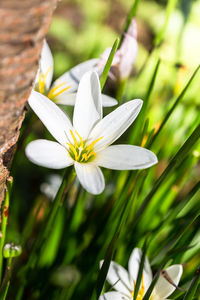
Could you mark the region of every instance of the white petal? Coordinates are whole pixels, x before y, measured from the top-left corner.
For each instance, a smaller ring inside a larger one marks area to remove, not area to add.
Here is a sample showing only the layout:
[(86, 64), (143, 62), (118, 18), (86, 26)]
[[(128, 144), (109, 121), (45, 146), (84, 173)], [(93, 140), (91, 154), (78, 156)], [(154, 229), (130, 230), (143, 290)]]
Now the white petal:
[(55, 103), (57, 104), (61, 104), (64, 105), (73, 106), (75, 105), (76, 97), (77, 93), (70, 93), (67, 91), (64, 92), (58, 96), (57, 95), (56, 99)]
[(65, 146), (68, 141), (65, 133), (69, 134), (69, 131), (72, 127), (71, 122), (67, 115), (54, 103), (46, 97), (43, 95), (33, 90), (28, 100), (28, 102), (30, 106), (40, 119), (55, 139), (61, 144)]
[[(171, 284), (161, 275), (160, 276), (157, 282), (154, 290), (157, 296), (158, 296), (165, 299), (175, 291), (175, 287)], [(174, 283), (176, 285), (178, 285), (183, 272), (183, 268), (182, 265), (173, 265), (164, 270), (168, 273), (167, 274)]]
[(27, 156), (29, 160), (38, 165), (49, 168), (58, 169), (64, 168), (69, 166), (73, 164), (73, 160), (70, 157), (67, 150), (63, 146), (56, 142), (40, 139), (42, 140), (37, 140), (30, 142), (27, 146), (25, 151)]
[(111, 107), (117, 105), (118, 103), (116, 99), (104, 94), (100, 95), (102, 96), (102, 103), (103, 107)]
[[(136, 282), (138, 274), (140, 263), (142, 255), (142, 251), (140, 249), (136, 248), (134, 248), (131, 254), (128, 265), (128, 269), (132, 279), (133, 280)], [(145, 290), (146, 292), (152, 280), (152, 273), (150, 265), (147, 257), (145, 257), (145, 261), (144, 265), (143, 274), (144, 284)]]
[(154, 153), (149, 150), (146, 149), (141, 147), (129, 145), (113, 145), (97, 153), (96, 159), (95, 160), (95, 164), (99, 165), (99, 166), (111, 169), (122, 170), (127, 170), (142, 169), (147, 168), (157, 163), (157, 158)]
[(99, 194), (104, 190), (105, 186), (104, 177), (99, 167), (89, 164), (83, 164), (76, 162), (75, 163), (75, 169), (79, 180), (81, 184), (89, 193), (94, 194)]
[[(70, 93), (68, 90), (62, 93), (58, 96), (56, 97), (56, 101), (54, 101), (55, 103), (60, 104), (73, 106), (75, 105), (76, 97), (77, 93)], [(102, 94), (102, 105), (105, 107), (111, 107), (118, 104), (117, 100), (109, 96)]]
[(70, 92), (74, 92), (77, 91), (79, 83), (83, 75), (87, 72), (94, 69), (96, 64), (98, 61), (98, 59), (92, 59), (79, 64), (65, 73), (54, 82), (53, 87), (57, 84), (60, 83), (66, 82), (71, 88), (70, 87)]
[(96, 122), (102, 118), (102, 102), (100, 84), (99, 79), (97, 73), (93, 71), (88, 71), (82, 78), (79, 85), (74, 109), (73, 122), (74, 128), (76, 129), (83, 139), (87, 138), (90, 131)]
[[(126, 269), (125, 269), (120, 265), (116, 263), (113, 261), (111, 261), (109, 269), (107, 275), (107, 281), (109, 282), (113, 289), (127, 296), (128, 297), (130, 297), (134, 287), (130, 282), (129, 275)], [(102, 260), (100, 265), (102, 266), (103, 262)]]
[(41, 71), (44, 76), (48, 71), (48, 73), (45, 82), (45, 86), (47, 90), (48, 90), (51, 84), (52, 79), (53, 75), (53, 59), (51, 51), (45, 39), (43, 45), (41, 56), (39, 64), (39, 69), (36, 77), (35, 84), (37, 84), (39, 79), (39, 75)]
[(131, 72), (132, 68), (137, 56), (138, 47), (137, 40), (130, 36), (131, 35), (126, 34), (123, 41), (122, 45), (119, 51), (120, 51), (121, 58), (119, 66), (120, 70), (120, 75), (121, 79), (123, 79), (129, 76)]
[(100, 300), (128, 300), (132, 298), (128, 297), (127, 297), (121, 294), (122, 293), (114, 292), (110, 292), (106, 293), (102, 295), (97, 299)]
[(74, 78), (75, 78), (80, 82), (81, 79), (84, 74), (89, 71), (94, 70), (97, 63), (99, 59), (93, 58), (95, 59), (91, 59), (84, 62), (80, 64), (79, 64), (70, 70), (70, 75)]
[(96, 151), (99, 151), (107, 147), (120, 137), (133, 122), (139, 113), (140, 110), (142, 106), (142, 100), (138, 99), (136, 99), (128, 102), (120, 106), (101, 120), (97, 124), (90, 133), (89, 138), (91, 141), (103, 137), (101, 140), (96, 143), (95, 148)]

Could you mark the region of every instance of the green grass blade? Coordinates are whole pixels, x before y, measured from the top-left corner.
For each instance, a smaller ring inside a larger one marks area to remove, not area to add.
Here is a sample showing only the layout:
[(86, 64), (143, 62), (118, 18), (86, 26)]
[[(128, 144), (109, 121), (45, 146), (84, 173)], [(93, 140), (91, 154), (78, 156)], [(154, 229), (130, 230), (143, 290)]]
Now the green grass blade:
[(147, 241), (146, 239), (142, 250), (142, 255), (140, 263), (137, 277), (136, 282), (134, 293), (134, 297), (133, 300), (137, 300), (137, 297), (139, 290), (142, 278), (142, 277), (144, 266), (146, 254), (147, 242)]
[(156, 37), (154, 41), (155, 46), (159, 46), (162, 42), (164, 38), (164, 37), (167, 27), (169, 20), (170, 17), (176, 5), (177, 1), (178, 0), (168, 0), (166, 11), (165, 21), (163, 26), (161, 30)]
[(154, 288), (157, 282), (160, 275), (160, 273), (162, 269), (162, 268), (164, 265), (160, 268), (160, 269), (155, 275), (150, 285), (145, 294), (143, 298), (143, 300), (149, 300), (149, 299)]
[(1, 214), (1, 220), (2, 218), (1, 225), (1, 235), (2, 235), (0, 239), (0, 283), (2, 278), (3, 259), (3, 249), (5, 242), (6, 237), (6, 233), (8, 217), (8, 213), (10, 201), (10, 197), (13, 181), (14, 180), (11, 180), (7, 182), (7, 189), (5, 195), (5, 199), (3, 204), (3, 208)]
[(124, 32), (128, 32), (127, 31), (130, 25), (133, 18), (136, 14), (140, 0), (134, 0), (134, 2), (131, 8), (127, 18), (126, 21), (123, 32), (120, 39), (119, 46), (120, 47), (124, 37)]
[(96, 288), (92, 296), (92, 300), (98, 299), (100, 295), (103, 288), (104, 283), (106, 279), (106, 275), (107, 275), (111, 260), (112, 260), (113, 254), (115, 250), (118, 239), (124, 224), (130, 211), (130, 206), (131, 206), (134, 195), (133, 193), (132, 196), (127, 199), (127, 201), (125, 201), (124, 206), (120, 215), (119, 216), (118, 223), (115, 230), (113, 237), (107, 249), (104, 262), (102, 266), (97, 279)]
[(154, 136), (152, 138), (148, 144), (148, 148), (149, 146), (150, 148), (155, 141), (159, 135), (169, 118), (179, 103), (180, 101), (183, 97), (190, 86), (194, 78), (198, 72), (200, 67), (200, 65), (199, 65), (194, 72), (186, 85), (179, 95), (171, 108), (165, 116), (164, 119), (161, 124), (158, 130)]
[(200, 266), (199, 266), (195, 273), (195, 275), (188, 290), (183, 299), (184, 300), (190, 300), (194, 299), (195, 294), (200, 283)]
[(169, 212), (166, 217), (159, 226), (158, 231), (156, 229), (155, 234), (151, 235), (151, 239), (154, 239), (155, 237), (155, 235), (157, 235), (163, 227), (172, 222), (182, 210), (185, 206), (185, 205), (189, 203), (189, 201), (193, 199), (194, 195), (199, 191), (200, 187), (200, 180), (188, 193), (180, 203), (180, 204), (175, 207), (172, 207), (172, 208)]
[(118, 47), (119, 43), (119, 38), (117, 38), (114, 43), (113, 45), (107, 61), (102, 74), (100, 78), (101, 91), (102, 89), (103, 91), (104, 86), (108, 76), (112, 63), (113, 59)]
[(158, 59), (149, 84), (146, 94), (144, 98), (143, 105), (140, 113), (136, 121), (135, 120), (134, 128), (133, 132), (131, 136), (130, 141), (131, 144), (136, 142), (137, 144), (136, 138), (141, 136), (141, 134), (138, 134), (138, 133), (142, 127), (144, 125), (142, 125), (145, 119), (145, 116), (150, 98), (150, 97), (152, 93), (156, 78), (157, 78), (157, 76), (159, 68), (161, 62), (160, 59)]
[(181, 163), (192, 148), (195, 143), (196, 143), (200, 136), (200, 125), (198, 125), (190, 136), (176, 154), (172, 159), (168, 166), (157, 180), (155, 183), (153, 188), (147, 196), (136, 214), (134, 219), (133, 224), (136, 224), (140, 216), (145, 209), (152, 198), (157, 191), (158, 189), (165, 180), (171, 171), (179, 165), (181, 164)]

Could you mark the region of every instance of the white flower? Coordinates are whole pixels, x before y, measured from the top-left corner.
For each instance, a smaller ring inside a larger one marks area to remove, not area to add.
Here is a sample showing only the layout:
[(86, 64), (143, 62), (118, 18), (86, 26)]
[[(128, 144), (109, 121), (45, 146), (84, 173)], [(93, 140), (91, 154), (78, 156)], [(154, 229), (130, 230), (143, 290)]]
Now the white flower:
[[(98, 300), (132, 300), (134, 295), (134, 291), (139, 269), (142, 253), (140, 249), (136, 248), (133, 250), (128, 263), (128, 271), (118, 264), (114, 262), (111, 262), (108, 272), (107, 276), (107, 280), (116, 291), (108, 292), (100, 296)], [(173, 265), (167, 268), (165, 271), (169, 278), (169, 281), (165, 277), (160, 275), (151, 295), (149, 300), (165, 300), (170, 295), (174, 292), (175, 288), (178, 284), (182, 275), (183, 270), (182, 265)], [(146, 292), (152, 281), (152, 273), (150, 265), (147, 257), (145, 257), (145, 261), (144, 266), (140, 288), (137, 296), (137, 300), (142, 300)], [(170, 281), (173, 283), (168, 282)]]
[(47, 181), (42, 183), (40, 187), (41, 192), (45, 194), (49, 199), (53, 200), (55, 197), (59, 189), (62, 182), (62, 177), (60, 175), (56, 174), (51, 174), (47, 176)]
[(73, 120), (73, 125), (67, 115), (53, 102), (41, 94), (34, 91), (28, 100), (31, 107), (52, 135), (58, 141), (38, 140), (29, 143), (26, 149), (26, 156), (33, 162), (39, 165), (55, 169), (65, 168), (73, 164), (79, 180), (83, 187), (89, 192), (93, 194), (100, 194), (105, 188), (104, 177), (99, 166), (112, 169), (123, 170), (142, 169), (147, 168), (157, 163), (157, 157), (150, 151), (141, 147), (129, 145), (116, 145), (110, 146), (113, 142), (119, 138), (133, 122), (137, 116), (142, 106), (142, 100), (132, 100), (122, 105), (102, 119), (102, 98), (99, 80), (97, 73), (90, 71), (85, 74), (82, 78), (79, 85), (74, 109)]
[[(46, 96), (54, 102), (58, 104), (69, 105), (75, 105), (76, 93), (80, 80), (84, 73), (94, 68), (94, 66), (98, 60), (96, 59), (92, 59), (82, 63), (76, 66), (64, 74), (60, 77), (51, 85), (53, 74), (53, 59), (51, 51), (45, 39), (41, 55), (40, 66), (36, 77), (35, 84), (35, 90)], [(102, 102), (103, 106), (108, 107), (116, 105), (117, 103), (116, 99), (109, 96), (102, 94)]]
[[(133, 19), (128, 29), (127, 33), (124, 33), (124, 37), (123, 41), (119, 50), (117, 50), (113, 60), (111, 69), (109, 74), (112, 79), (121, 81), (129, 77), (130, 73), (131, 73), (134, 62), (135, 62), (138, 50), (137, 37), (137, 25), (135, 19)], [(109, 56), (111, 49), (112, 48), (107, 48), (103, 53), (101, 56), (100, 60), (98, 61), (97, 66), (98, 67), (104, 66)]]

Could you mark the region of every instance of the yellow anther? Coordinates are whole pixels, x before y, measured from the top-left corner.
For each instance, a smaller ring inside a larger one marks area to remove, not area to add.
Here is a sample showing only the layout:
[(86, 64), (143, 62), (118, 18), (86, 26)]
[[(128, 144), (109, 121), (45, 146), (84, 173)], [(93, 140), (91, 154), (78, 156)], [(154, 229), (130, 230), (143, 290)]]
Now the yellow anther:
[(97, 139), (90, 144), (86, 149), (87, 151), (91, 150), (96, 143), (104, 137), (101, 137)]
[(48, 93), (48, 98), (55, 98), (59, 95), (63, 93), (63, 92), (67, 90), (72, 86), (67, 86), (67, 87), (62, 89), (58, 92), (55, 94), (54, 95), (55, 90), (57, 90), (60, 86), (64, 84), (65, 83), (61, 84), (61, 85), (54, 88), (50, 90), (49, 95)]
[[(142, 274), (142, 278), (141, 287), (138, 293), (136, 300), (142, 300), (145, 292), (144, 281), (144, 277)], [(134, 287), (132, 292), (131, 293), (132, 297), (134, 297), (135, 287), (136, 286), (135, 281), (133, 283)]]
[(48, 97), (51, 97), (57, 89), (64, 85), (66, 85), (66, 82), (64, 82), (62, 83), (57, 85), (53, 88), (51, 88), (48, 94)]
[[(80, 162), (81, 163), (85, 163), (91, 158), (96, 156), (96, 154), (93, 150), (93, 147), (102, 137), (99, 138), (94, 141), (87, 147), (86, 148), (85, 143), (83, 139), (76, 130), (75, 133), (71, 130), (70, 129), (70, 133), (72, 137), (73, 141), (73, 143), (67, 143), (67, 144), (69, 147), (69, 153), (72, 158), (76, 161)], [(79, 137), (80, 141), (78, 139)], [(69, 139), (68, 136), (67, 138)], [(77, 135), (77, 137), (75, 136)], [(75, 134), (76, 132), (76, 135)]]
[(76, 161), (78, 161), (78, 159), (79, 157), (75, 148), (72, 144), (68, 143), (67, 144), (70, 148), (74, 155)]
[(43, 94), (44, 93), (45, 83), (47, 76), (51, 69), (51, 66), (50, 66), (45, 74), (44, 75), (41, 71), (39, 75), (39, 80), (38, 84), (39, 92)]
[(85, 152), (82, 156), (86, 162), (88, 159), (88, 157), (86, 153)]
[(75, 132), (78, 136), (80, 140), (81, 144), (80, 145), (83, 149), (84, 147), (84, 143), (82, 138), (76, 130)]
[(71, 135), (74, 141), (74, 143), (77, 149), (78, 148), (79, 148), (77, 141), (74, 134), (72, 130), (70, 130)]
[(43, 94), (44, 90), (45, 81), (44, 83), (43, 79), (43, 75), (42, 72), (40, 72), (39, 77), (38, 84), (38, 88), (40, 93)]
[(88, 156), (88, 160), (91, 156), (96, 156), (96, 153), (93, 151), (91, 151)]

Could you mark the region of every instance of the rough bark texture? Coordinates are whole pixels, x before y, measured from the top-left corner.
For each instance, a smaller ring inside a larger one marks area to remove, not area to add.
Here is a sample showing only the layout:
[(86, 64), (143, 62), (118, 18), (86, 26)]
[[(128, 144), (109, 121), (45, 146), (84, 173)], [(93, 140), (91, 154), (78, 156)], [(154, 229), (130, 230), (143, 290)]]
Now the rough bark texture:
[(24, 117), (25, 110), (24, 108), (32, 87), (38, 66), (38, 62), (40, 55), (43, 42), (51, 21), (52, 13), (56, 5), (57, 0), (1, 0), (0, 3), (0, 88), (0, 206), (4, 196), (6, 179), (9, 175), (9, 167), (11, 163), (15, 146), (19, 135), (19, 131)]

